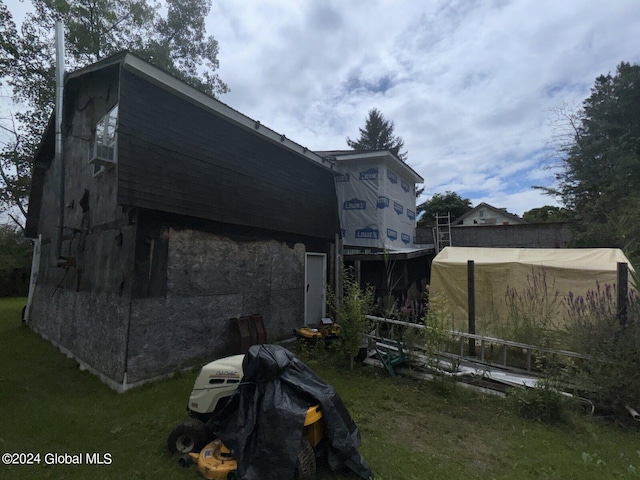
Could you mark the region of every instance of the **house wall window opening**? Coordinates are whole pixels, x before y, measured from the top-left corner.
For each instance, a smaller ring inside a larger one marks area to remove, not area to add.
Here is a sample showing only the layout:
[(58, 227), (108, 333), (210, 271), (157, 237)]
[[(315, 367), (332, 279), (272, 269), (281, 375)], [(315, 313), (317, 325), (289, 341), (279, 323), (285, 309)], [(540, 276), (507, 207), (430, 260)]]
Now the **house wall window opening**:
[(114, 166), (117, 160), (117, 132), (118, 110), (118, 105), (115, 105), (96, 125), (94, 142), (90, 146), (89, 161), (94, 167), (94, 176), (99, 174)]

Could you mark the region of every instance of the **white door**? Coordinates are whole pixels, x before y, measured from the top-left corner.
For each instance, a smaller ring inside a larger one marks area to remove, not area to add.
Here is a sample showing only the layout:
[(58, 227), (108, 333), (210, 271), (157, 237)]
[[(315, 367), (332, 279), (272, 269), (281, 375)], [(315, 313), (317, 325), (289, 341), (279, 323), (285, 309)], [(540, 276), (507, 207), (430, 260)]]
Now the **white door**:
[(306, 253), (305, 266), (305, 278), (306, 282), (305, 289), (305, 325), (314, 324), (318, 324), (322, 318), (326, 315), (326, 306), (325, 302), (326, 298), (326, 254), (316, 253)]

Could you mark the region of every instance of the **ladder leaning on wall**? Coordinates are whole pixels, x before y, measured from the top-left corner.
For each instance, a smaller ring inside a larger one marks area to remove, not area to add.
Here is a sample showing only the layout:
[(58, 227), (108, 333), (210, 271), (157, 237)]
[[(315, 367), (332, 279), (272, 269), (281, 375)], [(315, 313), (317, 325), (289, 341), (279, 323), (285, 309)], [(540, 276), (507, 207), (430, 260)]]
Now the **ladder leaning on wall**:
[(450, 213), (448, 212), (445, 214), (436, 213), (435, 217), (436, 223), (434, 230), (434, 235), (436, 254), (443, 250), (447, 246), (451, 246), (451, 220)]

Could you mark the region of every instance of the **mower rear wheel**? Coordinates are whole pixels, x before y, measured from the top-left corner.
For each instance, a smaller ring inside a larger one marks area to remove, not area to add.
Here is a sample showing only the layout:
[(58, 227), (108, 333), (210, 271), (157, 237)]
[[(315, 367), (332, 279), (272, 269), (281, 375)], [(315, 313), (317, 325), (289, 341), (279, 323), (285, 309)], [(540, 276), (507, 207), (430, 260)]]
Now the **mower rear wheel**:
[(203, 448), (207, 441), (207, 437), (205, 424), (201, 421), (193, 418), (188, 418), (176, 426), (170, 434), (167, 441), (167, 447), (172, 454), (179, 454), (198, 453)]
[(313, 478), (316, 472), (316, 462), (315, 451), (307, 439), (303, 437), (301, 443), (300, 450), (297, 455), (297, 460), (294, 480), (305, 480)]

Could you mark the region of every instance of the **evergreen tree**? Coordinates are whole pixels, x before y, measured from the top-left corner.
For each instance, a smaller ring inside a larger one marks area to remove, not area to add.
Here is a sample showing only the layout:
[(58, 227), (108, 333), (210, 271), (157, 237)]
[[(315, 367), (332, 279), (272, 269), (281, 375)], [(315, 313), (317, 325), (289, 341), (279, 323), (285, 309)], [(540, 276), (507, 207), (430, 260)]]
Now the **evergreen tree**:
[(575, 238), (578, 246), (623, 248), (629, 256), (640, 261), (640, 66), (623, 62), (618, 65), (615, 75), (608, 74), (599, 76), (591, 90), (591, 94), (583, 103), (583, 107), (577, 116), (577, 123), (572, 124), (573, 132), (571, 139), (562, 149), (564, 156), (563, 171), (557, 175), (559, 190), (549, 192), (560, 196), (564, 204), (575, 216), (576, 223)]
[(394, 136), (394, 122), (386, 120), (381, 112), (375, 108), (368, 111), (368, 116), (366, 120), (365, 128), (359, 128), (360, 135), (359, 139), (354, 141), (347, 137), (346, 141), (349, 147), (355, 150), (388, 150), (405, 163), (409, 153), (400, 151), (404, 146), (404, 142), (402, 138), (398, 136)]
[(561, 222), (571, 220), (571, 214), (567, 209), (555, 206), (545, 205), (545, 206), (529, 210), (523, 213), (523, 220), (529, 223), (544, 223)]

